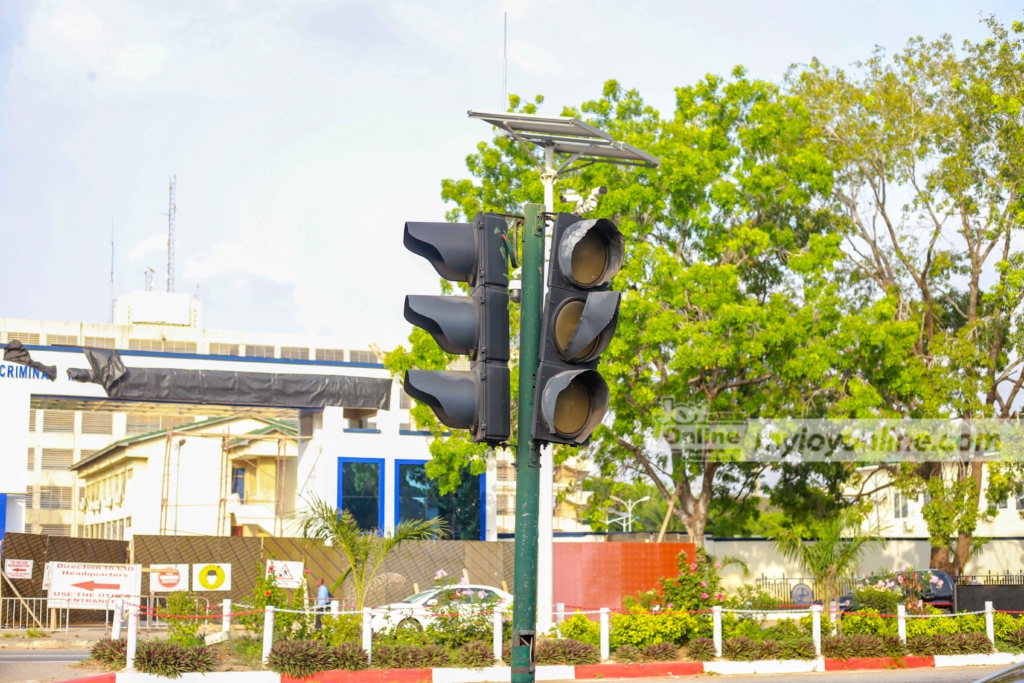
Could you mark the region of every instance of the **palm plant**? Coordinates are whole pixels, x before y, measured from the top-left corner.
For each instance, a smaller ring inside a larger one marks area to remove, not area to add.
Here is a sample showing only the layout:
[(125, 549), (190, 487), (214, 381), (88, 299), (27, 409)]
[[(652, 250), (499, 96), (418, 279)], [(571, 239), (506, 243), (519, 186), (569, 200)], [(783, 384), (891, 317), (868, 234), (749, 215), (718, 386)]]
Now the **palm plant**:
[(777, 549), (785, 558), (800, 565), (803, 571), (810, 575), (822, 590), (823, 603), (827, 606), (839, 595), (840, 580), (854, 578), (866, 549), (884, 547), (885, 539), (881, 537), (882, 529), (877, 523), (866, 527), (861, 516), (854, 508), (845, 508), (836, 515), (817, 525), (817, 537), (812, 541), (805, 541), (798, 532), (787, 528), (777, 527), (774, 540)]
[(307, 501), (307, 508), (297, 515), (303, 537), (337, 548), (347, 559), (349, 566), (343, 575), (334, 582), (331, 591), (336, 591), (347, 578), (351, 577), (357, 609), (362, 609), (370, 592), (384, 575), (378, 575), (388, 555), (406, 541), (430, 540), (443, 538), (446, 531), (444, 522), (439, 519), (402, 521), (391, 530), (386, 531), (361, 529), (350, 512), (337, 509), (326, 501), (315, 496)]

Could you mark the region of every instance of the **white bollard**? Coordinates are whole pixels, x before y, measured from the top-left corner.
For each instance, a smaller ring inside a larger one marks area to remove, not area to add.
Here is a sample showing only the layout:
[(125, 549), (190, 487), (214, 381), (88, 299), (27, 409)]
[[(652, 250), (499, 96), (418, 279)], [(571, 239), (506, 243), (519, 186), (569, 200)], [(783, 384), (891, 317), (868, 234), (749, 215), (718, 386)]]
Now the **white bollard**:
[(600, 611), (599, 621), (600, 625), (600, 652), (601, 660), (606, 662), (610, 657), (610, 641), (609, 608), (603, 607)]
[(372, 618), (371, 609), (363, 607), (362, 616), (362, 646), (367, 655), (368, 659), (372, 660)]
[(986, 632), (987, 636), (991, 643), (995, 644), (994, 623), (994, 616), (993, 605), (991, 601), (985, 601), (985, 612)]
[(821, 617), (823, 608), (822, 605), (811, 605), (812, 625), (812, 638), (814, 643), (816, 655), (821, 656)]
[(496, 606), (492, 614), (493, 628), (493, 647), (495, 660), (501, 663), (503, 651), (503, 640), (502, 636), (503, 630), (503, 611), (500, 606)]
[(230, 599), (224, 599), (222, 602), (222, 632), (229, 633), (231, 629), (231, 610), (232, 604)]
[(134, 606), (129, 608), (128, 621), (128, 628), (126, 650), (126, 667), (128, 671), (133, 671), (137, 648), (138, 622), (139, 622), (137, 609)]
[(121, 638), (122, 624), (122, 614), (123, 602), (117, 599), (114, 603), (113, 618), (111, 638), (113, 640), (118, 640)]
[(337, 619), (340, 614), (340, 602), (337, 600), (331, 600), (330, 605), (330, 614), (333, 618)]
[(722, 657), (723, 632), (722, 625), (722, 607), (717, 605), (712, 607), (713, 629), (713, 639), (716, 657)]
[(556, 611), (557, 623), (562, 624), (565, 620), (565, 603), (556, 603)]
[(273, 646), (273, 637), (275, 614), (275, 608), (271, 605), (266, 605), (265, 610), (262, 658), (262, 662), (265, 666), (268, 662), (271, 650)]
[(907, 639), (906, 632), (906, 609), (905, 605), (901, 604), (897, 606), (897, 623), (898, 635), (901, 642), (905, 644)]

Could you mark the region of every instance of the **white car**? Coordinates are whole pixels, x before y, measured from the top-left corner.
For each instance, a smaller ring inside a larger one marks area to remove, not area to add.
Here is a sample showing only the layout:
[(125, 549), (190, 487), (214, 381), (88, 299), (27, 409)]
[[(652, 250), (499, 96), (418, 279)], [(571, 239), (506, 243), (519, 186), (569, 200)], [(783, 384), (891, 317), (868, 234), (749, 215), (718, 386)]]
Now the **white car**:
[(513, 596), (495, 587), (476, 584), (465, 584), (444, 588), (436, 587), (409, 597), (403, 600), (373, 609), (371, 626), (374, 631), (386, 630), (394, 627), (415, 629), (421, 631), (431, 624), (437, 617), (435, 611), (442, 589), (458, 593), (452, 602), (458, 605), (458, 609), (469, 613), (477, 609), (492, 611), (496, 606), (506, 610), (512, 602)]

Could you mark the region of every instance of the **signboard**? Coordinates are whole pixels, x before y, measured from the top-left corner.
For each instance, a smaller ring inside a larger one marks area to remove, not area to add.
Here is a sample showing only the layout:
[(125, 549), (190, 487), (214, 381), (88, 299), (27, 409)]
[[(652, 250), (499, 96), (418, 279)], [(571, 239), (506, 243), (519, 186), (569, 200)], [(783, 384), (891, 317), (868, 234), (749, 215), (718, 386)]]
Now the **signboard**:
[(7, 578), (12, 579), (32, 579), (34, 560), (10, 559), (4, 560), (4, 573)]
[(48, 591), (49, 589), (50, 581), (52, 573), (52, 568), (53, 562), (46, 562), (44, 565), (44, 571), (42, 585), (41, 589), (44, 591)]
[(803, 583), (797, 583), (791, 590), (791, 600), (793, 604), (800, 605), (809, 605), (813, 600), (813, 590), (807, 585)]
[(231, 563), (210, 563), (208, 564), (192, 564), (192, 591), (226, 591), (231, 590)]
[(291, 589), (296, 589), (301, 586), (304, 572), (304, 563), (301, 561), (290, 561), (268, 560), (267, 567), (266, 576), (269, 577), (272, 571), (275, 575), (277, 587)]
[(138, 599), (141, 592), (141, 565), (109, 564), (111, 565), (76, 563), (52, 562), (48, 607), (80, 609), (110, 609), (115, 599), (130, 597)]
[(189, 586), (189, 564), (172, 564), (170, 565), (150, 565), (148, 571), (150, 580), (149, 590), (153, 592), (187, 591)]

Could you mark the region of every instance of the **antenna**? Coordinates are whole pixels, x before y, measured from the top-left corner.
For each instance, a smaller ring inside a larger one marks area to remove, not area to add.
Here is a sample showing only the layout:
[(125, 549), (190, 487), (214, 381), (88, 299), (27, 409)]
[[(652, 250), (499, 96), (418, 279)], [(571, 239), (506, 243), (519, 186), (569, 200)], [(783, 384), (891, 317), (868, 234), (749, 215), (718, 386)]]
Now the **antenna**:
[(114, 310), (115, 306), (114, 291), (114, 222), (112, 217), (111, 224), (111, 243), (110, 241), (111, 251), (110, 278), (109, 287), (109, 305), (110, 303), (109, 320), (110, 324), (113, 324), (114, 320)]
[(175, 197), (176, 175), (171, 178), (169, 185), (168, 235), (167, 248), (168, 246), (167, 265), (167, 292), (174, 292), (175, 288), (174, 282), (175, 270), (175, 225), (176, 203)]
[(499, 111), (504, 111), (508, 108), (507, 91), (507, 12), (504, 12), (504, 27), (503, 50), (503, 81), (502, 100), (500, 106)]

